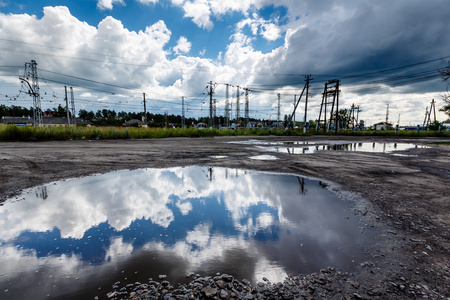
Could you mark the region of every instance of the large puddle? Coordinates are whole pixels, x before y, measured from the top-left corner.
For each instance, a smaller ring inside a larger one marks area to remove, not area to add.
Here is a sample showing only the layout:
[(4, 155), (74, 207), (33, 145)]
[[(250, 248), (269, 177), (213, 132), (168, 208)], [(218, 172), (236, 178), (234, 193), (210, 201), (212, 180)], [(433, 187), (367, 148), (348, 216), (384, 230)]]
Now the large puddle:
[(325, 188), (321, 182), (292, 175), (272, 174), (224, 168), (188, 167), (182, 168), (123, 171), (53, 183), (24, 191), (22, 195), (6, 201), (0, 211), (0, 299), (37, 299), (57, 297), (67, 299), (92, 299), (96, 296), (103, 298), (114, 282), (120, 281), (122, 285), (138, 281), (145, 282), (150, 278), (156, 280), (163, 274), (172, 284), (188, 282), (187, 274), (213, 275), (219, 272), (258, 282), (264, 277), (274, 282), (283, 280), (287, 274), (298, 274), (315, 272), (330, 265), (346, 270), (364, 260), (363, 242), (369, 240), (371, 233), (360, 229), (357, 216), (352, 213), (351, 203), (341, 199)]
[(403, 151), (415, 148), (427, 148), (427, 146), (423, 146), (406, 143), (378, 143), (380, 142), (370, 143), (366, 142), (360, 143), (348, 143), (326, 144), (314, 143), (308, 144), (308, 142), (283, 142), (275, 146), (272, 144), (265, 144), (259, 145), (255, 143), (248, 143), (255, 146), (257, 149), (263, 151), (284, 153), (291, 154), (302, 154), (315, 153), (323, 151), (355, 151), (360, 152), (383, 153), (392, 153), (396, 151)]

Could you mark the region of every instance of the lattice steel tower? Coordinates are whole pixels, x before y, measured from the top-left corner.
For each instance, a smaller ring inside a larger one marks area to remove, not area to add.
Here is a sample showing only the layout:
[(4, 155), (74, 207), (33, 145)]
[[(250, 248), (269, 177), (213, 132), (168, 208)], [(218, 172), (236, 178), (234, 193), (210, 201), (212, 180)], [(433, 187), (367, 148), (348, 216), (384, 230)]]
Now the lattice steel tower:
[(239, 128), (240, 126), (240, 95), (239, 86), (237, 86), (236, 95), (236, 123)]
[(225, 126), (227, 127), (231, 126), (229, 124), (230, 117), (230, 113), (229, 92), (229, 84), (226, 84), (225, 104)]
[(33, 100), (33, 126), (43, 126), (43, 114), (41, 108), (40, 94), (39, 87), (37, 69), (37, 64), (35, 60), (33, 60), (29, 63), (25, 63), (25, 68), (24, 77), (20, 78), (22, 82), (27, 84), (29, 89), (28, 94), (32, 96)]
[(245, 89), (245, 127), (248, 128), (249, 122), (249, 100), (248, 91), (249, 91), (246, 87)]
[(71, 112), (71, 120), (72, 118), (71, 124), (75, 126), (76, 126), (76, 122), (75, 107), (75, 102), (73, 90), (73, 87), (70, 87), (71, 104), (70, 108)]

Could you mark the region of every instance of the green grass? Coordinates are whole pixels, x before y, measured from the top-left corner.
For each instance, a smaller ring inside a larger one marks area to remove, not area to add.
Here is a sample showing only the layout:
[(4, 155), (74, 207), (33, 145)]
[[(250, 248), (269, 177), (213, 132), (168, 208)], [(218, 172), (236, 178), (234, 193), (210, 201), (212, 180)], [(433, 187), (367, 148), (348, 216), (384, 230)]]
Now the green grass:
[[(0, 125), (0, 141), (35, 141), (58, 140), (84, 140), (107, 139), (132, 139), (155, 138), (186, 137), (194, 138), (199, 137), (230, 136), (300, 136), (323, 135), (334, 135), (334, 133), (319, 133), (317, 134), (312, 131), (304, 134), (302, 130), (266, 129), (239, 129), (235, 130), (229, 129), (201, 129), (189, 128), (183, 129), (179, 128), (175, 129), (161, 128), (107, 127), (33, 127), (9, 125)], [(349, 136), (388, 136), (411, 137), (450, 137), (450, 132), (421, 131), (418, 135), (416, 131), (399, 131), (397, 135), (394, 131), (365, 131), (359, 132), (345, 131), (340, 131), (338, 135)]]

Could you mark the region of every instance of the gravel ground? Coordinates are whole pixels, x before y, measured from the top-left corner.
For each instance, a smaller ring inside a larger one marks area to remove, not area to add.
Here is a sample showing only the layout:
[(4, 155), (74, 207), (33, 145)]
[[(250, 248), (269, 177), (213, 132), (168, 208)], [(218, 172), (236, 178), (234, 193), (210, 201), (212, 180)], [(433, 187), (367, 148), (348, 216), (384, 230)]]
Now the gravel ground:
[[(77, 177), (123, 169), (133, 169), (147, 167), (159, 168), (190, 165), (215, 166), (297, 174), (321, 179), (330, 183), (328, 187), (342, 197), (354, 200), (354, 211), (360, 215), (365, 227), (376, 228), (381, 233), (367, 249), (369, 259), (346, 274), (331, 267), (315, 273), (302, 275), (294, 274), (282, 283), (261, 282), (253, 286), (247, 280), (239, 280), (224, 274), (211, 274), (207, 277), (194, 276), (189, 284), (174, 287), (166, 280), (156, 280), (145, 278), (134, 284), (123, 286), (119, 283), (111, 283), (111, 290), (104, 294), (104, 299), (151, 299), (155, 298), (174, 299), (296, 299), (402, 299), (409, 298), (450, 299), (450, 229), (450, 146), (428, 144), (438, 139), (406, 139), (379, 137), (223, 137), (219, 138), (184, 138), (136, 140), (78, 141), (26, 143), (0, 142), (1, 175), (0, 196), (3, 200), (18, 193), (22, 189), (60, 179)], [(371, 142), (404, 142), (430, 146), (427, 148), (416, 148), (394, 154), (381, 153), (332, 151), (297, 155), (263, 152), (246, 143), (229, 143), (233, 141), (246, 141), (250, 139), (265, 143), (306, 141), (312, 143)], [(266, 154), (277, 156), (278, 160), (255, 160), (248, 157)], [(227, 157), (219, 159), (213, 157), (218, 155)]]

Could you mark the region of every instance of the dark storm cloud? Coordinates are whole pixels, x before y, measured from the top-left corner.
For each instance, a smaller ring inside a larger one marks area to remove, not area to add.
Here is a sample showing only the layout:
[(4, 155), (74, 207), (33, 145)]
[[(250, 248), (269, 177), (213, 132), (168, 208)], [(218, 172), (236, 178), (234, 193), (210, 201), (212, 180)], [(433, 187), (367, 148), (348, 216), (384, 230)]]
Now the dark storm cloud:
[[(403, 0), (393, 1), (367, 1), (307, 1), (297, 5), (292, 3), (287, 4), (293, 17), (300, 16), (291, 31), (287, 30), (286, 43), (286, 50), (279, 56), (274, 56), (280, 66), (274, 73), (333, 74), (340, 76), (372, 72), (416, 63), (450, 55), (450, 38), (448, 20), (450, 13), (450, 3), (446, 0), (418, 1)], [(384, 76), (403, 75), (437, 69), (446, 65), (446, 59), (435, 62), (379, 74)]]

